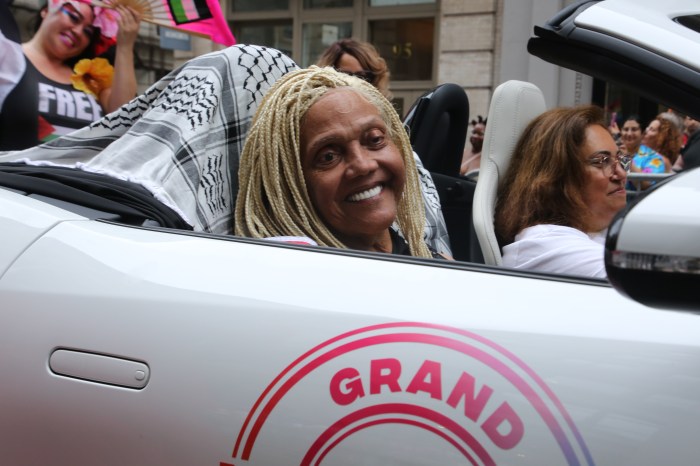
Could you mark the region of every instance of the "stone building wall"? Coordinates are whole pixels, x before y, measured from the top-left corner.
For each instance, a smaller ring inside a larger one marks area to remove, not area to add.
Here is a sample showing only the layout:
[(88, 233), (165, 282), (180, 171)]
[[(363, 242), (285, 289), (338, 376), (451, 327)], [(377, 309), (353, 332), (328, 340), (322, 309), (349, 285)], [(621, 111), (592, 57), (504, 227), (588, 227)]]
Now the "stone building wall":
[(470, 115), (486, 115), (494, 82), (497, 21), (498, 12), (496, 0), (442, 0), (440, 20), (439, 57), (437, 83), (453, 82), (463, 86), (470, 98)]

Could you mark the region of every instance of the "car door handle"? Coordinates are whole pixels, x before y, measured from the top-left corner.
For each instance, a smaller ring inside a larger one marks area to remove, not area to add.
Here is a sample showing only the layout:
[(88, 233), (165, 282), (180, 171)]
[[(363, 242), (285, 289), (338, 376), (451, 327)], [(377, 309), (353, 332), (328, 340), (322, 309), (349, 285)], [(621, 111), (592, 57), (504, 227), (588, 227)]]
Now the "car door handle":
[(50, 355), (49, 364), (51, 371), (58, 375), (105, 384), (135, 389), (143, 389), (149, 381), (150, 373), (148, 365), (142, 362), (100, 354), (68, 349), (57, 349)]

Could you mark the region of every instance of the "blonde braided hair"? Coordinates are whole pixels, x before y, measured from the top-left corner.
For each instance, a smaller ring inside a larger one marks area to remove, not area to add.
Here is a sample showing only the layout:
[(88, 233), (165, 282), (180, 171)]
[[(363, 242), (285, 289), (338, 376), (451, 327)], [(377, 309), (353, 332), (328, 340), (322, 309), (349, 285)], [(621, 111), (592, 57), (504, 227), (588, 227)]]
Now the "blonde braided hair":
[(300, 130), (303, 119), (310, 107), (329, 90), (346, 87), (355, 90), (377, 108), (383, 121), (387, 124), (389, 136), (397, 147), (405, 165), (406, 179), (404, 191), (398, 203), (396, 220), (413, 256), (432, 257), (422, 238), (425, 216), (418, 175), (408, 136), (394, 108), (376, 88), (362, 80), (336, 71), (331, 68), (312, 67), (295, 71), (279, 79), (267, 93), (255, 115), (241, 157), (239, 171), (239, 189), (235, 212), (235, 235), (261, 238), (275, 236), (306, 236), (325, 246), (348, 248), (329, 230), (310, 201), (301, 163)]

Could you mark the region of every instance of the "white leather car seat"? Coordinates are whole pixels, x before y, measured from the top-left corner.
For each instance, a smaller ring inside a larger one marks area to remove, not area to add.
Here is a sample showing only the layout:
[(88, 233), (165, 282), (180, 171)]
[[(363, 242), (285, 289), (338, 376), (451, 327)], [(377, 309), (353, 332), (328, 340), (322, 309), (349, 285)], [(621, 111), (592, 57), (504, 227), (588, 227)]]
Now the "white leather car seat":
[(537, 86), (526, 82), (511, 80), (499, 85), (494, 92), (490, 106), (485, 134), (478, 180), (473, 201), (473, 221), (475, 230), (486, 265), (502, 265), (502, 257), (494, 229), (494, 218), (497, 190), (500, 181), (507, 171), (516, 144), (520, 136), (531, 120), (546, 110), (546, 106), (543, 94)]

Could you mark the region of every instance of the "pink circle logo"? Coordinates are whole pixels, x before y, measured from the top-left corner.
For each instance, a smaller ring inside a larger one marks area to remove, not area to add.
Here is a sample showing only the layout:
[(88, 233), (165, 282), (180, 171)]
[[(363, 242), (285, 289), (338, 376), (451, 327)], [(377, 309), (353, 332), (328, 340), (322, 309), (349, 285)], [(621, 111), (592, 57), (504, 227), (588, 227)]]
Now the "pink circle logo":
[(238, 464), (269, 464), (283, 456), (286, 464), (314, 465), (343, 463), (350, 464), (360, 455), (381, 462), (428, 464), (464, 463), (475, 465), (491, 465), (502, 463), (594, 465), (591, 454), (571, 418), (553, 392), (537, 374), (516, 356), (501, 346), (475, 333), (444, 326), (408, 322), (377, 325), (351, 331), (321, 343), (296, 359), (271, 382), (252, 406), (238, 434), (232, 455)]

